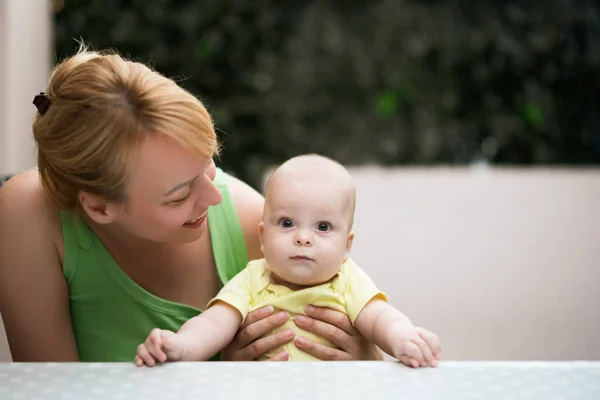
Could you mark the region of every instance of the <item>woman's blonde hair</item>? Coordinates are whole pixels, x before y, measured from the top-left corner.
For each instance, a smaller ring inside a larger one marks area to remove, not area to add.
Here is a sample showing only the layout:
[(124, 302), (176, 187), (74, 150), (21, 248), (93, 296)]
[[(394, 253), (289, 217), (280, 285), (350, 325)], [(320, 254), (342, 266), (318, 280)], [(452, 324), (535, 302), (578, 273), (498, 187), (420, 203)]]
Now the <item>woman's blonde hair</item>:
[(46, 93), (51, 105), (43, 115), (37, 114), (33, 123), (33, 131), (38, 153), (38, 167), (43, 187), (61, 210), (79, 210), (78, 192), (83, 191), (101, 196), (110, 201), (125, 201), (125, 187), (128, 177), (128, 161), (147, 135), (158, 134), (166, 135), (202, 157), (211, 157), (218, 154), (219, 146), (211, 117), (202, 102), (172, 80), (167, 78), (143, 64), (127, 60), (115, 53), (90, 51), (83, 44), (78, 52), (57, 65), (51, 75)]

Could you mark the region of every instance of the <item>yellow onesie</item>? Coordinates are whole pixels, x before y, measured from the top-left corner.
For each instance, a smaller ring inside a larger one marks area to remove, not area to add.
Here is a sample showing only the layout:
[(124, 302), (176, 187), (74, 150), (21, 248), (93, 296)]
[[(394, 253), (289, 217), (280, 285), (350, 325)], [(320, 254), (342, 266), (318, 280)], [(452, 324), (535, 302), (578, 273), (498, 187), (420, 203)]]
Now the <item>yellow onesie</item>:
[[(332, 343), (306, 331), (300, 330), (295, 324), (293, 319), (296, 314), (305, 314), (304, 310), (307, 305), (311, 305), (330, 308), (347, 314), (353, 324), (363, 307), (375, 296), (387, 302), (387, 297), (384, 293), (379, 291), (371, 279), (360, 267), (350, 260), (344, 263), (335, 277), (330, 281), (320, 285), (295, 291), (284, 286), (271, 283), (270, 272), (264, 259), (251, 261), (245, 268), (223, 287), (216, 297), (208, 303), (207, 309), (218, 300), (222, 301), (239, 310), (244, 321), (249, 312), (271, 304), (276, 310), (284, 310), (290, 313), (290, 317), (284, 325), (269, 334), (286, 329), (292, 329), (298, 334), (312, 341), (331, 347), (335, 347)], [(261, 359), (267, 359), (284, 350), (288, 352), (290, 360), (314, 361), (318, 358), (298, 349), (293, 341), (263, 355)]]

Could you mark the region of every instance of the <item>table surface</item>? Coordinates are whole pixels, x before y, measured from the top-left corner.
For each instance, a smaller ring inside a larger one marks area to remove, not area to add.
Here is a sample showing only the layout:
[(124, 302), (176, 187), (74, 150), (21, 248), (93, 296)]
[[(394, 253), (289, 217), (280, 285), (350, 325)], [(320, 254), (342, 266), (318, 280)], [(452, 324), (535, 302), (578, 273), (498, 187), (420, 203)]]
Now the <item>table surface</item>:
[(600, 400), (600, 362), (455, 362), (445, 361), (434, 369), (411, 369), (394, 362), (256, 362), (234, 363), (223, 362), (171, 363), (152, 368), (136, 368), (132, 363), (0, 363), (0, 399), (82, 399), (132, 399), (139, 398), (180, 399), (186, 397), (212, 399), (250, 399), (280, 398), (289, 400), (313, 398), (331, 400), (364, 399), (487, 399), (570, 399)]

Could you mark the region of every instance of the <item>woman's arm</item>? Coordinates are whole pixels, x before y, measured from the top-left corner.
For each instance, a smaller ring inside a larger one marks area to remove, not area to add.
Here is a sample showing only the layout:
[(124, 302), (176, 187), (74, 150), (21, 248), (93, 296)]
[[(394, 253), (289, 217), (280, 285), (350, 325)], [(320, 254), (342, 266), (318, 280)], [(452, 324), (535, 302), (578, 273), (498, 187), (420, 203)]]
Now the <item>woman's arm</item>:
[(78, 354), (73, 334), (69, 309), (68, 288), (63, 274), (56, 241), (62, 236), (59, 213), (40, 187), (37, 171), (28, 171), (16, 176), (0, 187), (0, 312), (4, 321), (13, 361), (78, 361)]
[[(296, 324), (301, 328), (329, 340), (340, 348), (333, 352), (331, 348), (306, 340), (302, 342), (296, 342), (297, 347), (320, 359), (329, 360), (349, 359), (360, 360), (381, 359), (382, 355), (374, 346), (369, 344), (352, 325), (348, 317), (344, 314), (328, 309), (314, 308), (314, 312), (307, 312), (308, 317), (302, 322), (296, 320)], [(241, 361), (252, 360), (273, 349), (294, 339), (293, 331), (284, 330), (274, 335), (263, 337), (261, 336), (284, 324), (288, 317), (286, 312), (276, 312), (272, 308), (266, 307), (248, 314), (246, 320), (232, 342), (222, 353), (225, 360), (236, 360)], [(264, 257), (260, 248), (260, 240), (258, 232), (258, 225), (262, 221), (264, 201), (263, 196), (249, 186), (234, 177), (229, 178), (229, 187), (238, 215), (245, 238), (249, 259), (256, 259)], [(287, 354), (281, 353), (274, 356), (274, 360), (287, 360)]]

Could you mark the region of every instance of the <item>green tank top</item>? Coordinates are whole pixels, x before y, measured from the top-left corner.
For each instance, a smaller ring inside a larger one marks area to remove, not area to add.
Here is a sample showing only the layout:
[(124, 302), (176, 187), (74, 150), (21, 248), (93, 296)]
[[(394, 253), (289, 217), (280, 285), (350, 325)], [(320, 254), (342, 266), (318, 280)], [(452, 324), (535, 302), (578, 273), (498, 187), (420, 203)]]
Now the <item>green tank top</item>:
[[(61, 216), (65, 250), (63, 270), (69, 288), (70, 306), (73, 330), (81, 361), (132, 362), (136, 354), (137, 346), (144, 341), (151, 330), (156, 327), (176, 331), (189, 319), (202, 311), (196, 308), (162, 299), (151, 294), (138, 285), (119, 267), (98, 238), (81, 218), (64, 211)], [(222, 191), (222, 202), (208, 210), (208, 224), (219, 277), (224, 285), (246, 266), (248, 259), (243, 233), (227, 184), (227, 175), (219, 168), (214, 183)]]

